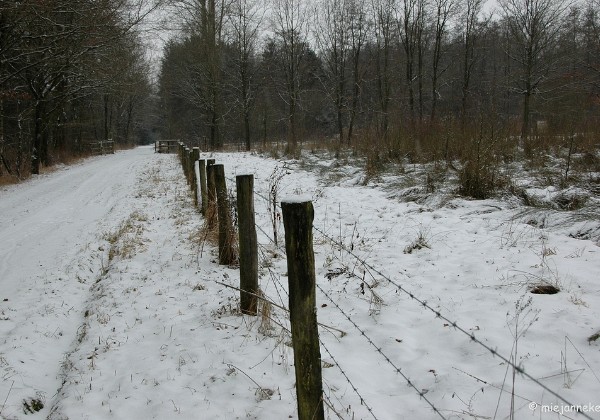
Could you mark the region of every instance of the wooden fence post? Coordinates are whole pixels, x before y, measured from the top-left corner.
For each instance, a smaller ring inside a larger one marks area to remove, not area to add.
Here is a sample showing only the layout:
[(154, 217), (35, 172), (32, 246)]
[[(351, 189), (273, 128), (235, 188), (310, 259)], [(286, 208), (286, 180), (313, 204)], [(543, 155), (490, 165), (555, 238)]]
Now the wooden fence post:
[(208, 205), (207, 188), (206, 164), (206, 160), (201, 159), (197, 162), (199, 163), (200, 185), (200, 210), (202, 215), (206, 215), (206, 210)]
[(189, 179), (187, 173), (187, 160), (188, 150), (186, 146), (184, 144), (182, 151), (182, 165), (184, 173), (184, 176), (186, 180), (186, 184), (188, 183)]
[(188, 186), (189, 184), (191, 189), (192, 185), (193, 171), (192, 156), (192, 151), (189, 147), (187, 148), (186, 149), (186, 164), (187, 178)]
[(215, 159), (208, 159), (206, 168), (207, 172), (207, 193), (208, 201), (209, 205), (214, 204), (216, 199), (214, 169)]
[(216, 201), (215, 177), (214, 174), (214, 159), (208, 159), (206, 168), (207, 174), (207, 210), (205, 216), (207, 225), (210, 230), (214, 227), (217, 220)]
[(192, 190), (194, 202), (195, 206), (198, 207), (198, 178), (196, 174), (196, 163), (199, 159), (200, 155), (200, 151), (198, 147), (193, 147), (191, 154), (191, 168)]
[(188, 168), (188, 184), (190, 185), (190, 189), (192, 188), (193, 184), (193, 178), (194, 172), (193, 167), (193, 153), (192, 149), (188, 148), (187, 164)]
[(235, 233), (233, 229), (229, 207), (226, 184), (224, 169), (224, 165), (223, 164), (211, 165), (213, 169), (217, 199), (217, 207), (219, 227), (219, 264), (224, 265), (229, 265), (233, 263), (235, 258), (235, 254), (232, 241)]
[(253, 196), (253, 191), (254, 179), (253, 175), (236, 175), (237, 203), (239, 238), (240, 287), (240, 306), (242, 313), (253, 315), (257, 315), (257, 300), (256, 296), (259, 290), (258, 285), (258, 261), (257, 238), (255, 223), (255, 218)]
[(187, 160), (188, 150), (186, 146), (184, 144), (182, 151), (182, 165), (184, 173), (184, 176), (186, 180), (186, 185), (188, 181), (187, 170)]
[(313, 247), (312, 225), (314, 217), (314, 212), (311, 200), (300, 201), (296, 200), (282, 201), (282, 207), (285, 235), (289, 288), (289, 299), (290, 317), (296, 379), (296, 389), (299, 420), (324, 420), (324, 415), (320, 350), (318, 332), (316, 309), (314, 256)]

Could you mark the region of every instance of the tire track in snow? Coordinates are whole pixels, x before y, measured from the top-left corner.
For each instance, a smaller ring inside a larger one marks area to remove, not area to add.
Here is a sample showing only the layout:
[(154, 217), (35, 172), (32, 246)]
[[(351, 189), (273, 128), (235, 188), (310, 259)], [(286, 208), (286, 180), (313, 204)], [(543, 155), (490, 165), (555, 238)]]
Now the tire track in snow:
[(0, 281), (2, 285), (0, 293), (0, 353), (2, 380), (0, 384), (0, 395), (8, 397), (1, 415), (16, 418), (23, 414), (23, 401), (34, 397), (45, 403), (47, 407), (29, 418), (48, 415), (47, 404), (61, 384), (60, 374), (65, 357), (78, 333), (91, 284), (101, 277), (106, 251), (98, 237), (98, 231), (107, 231), (127, 213), (128, 205), (139, 172), (153, 156), (151, 148), (140, 148), (90, 160), (0, 191), (0, 237), (4, 238), (0, 243)]

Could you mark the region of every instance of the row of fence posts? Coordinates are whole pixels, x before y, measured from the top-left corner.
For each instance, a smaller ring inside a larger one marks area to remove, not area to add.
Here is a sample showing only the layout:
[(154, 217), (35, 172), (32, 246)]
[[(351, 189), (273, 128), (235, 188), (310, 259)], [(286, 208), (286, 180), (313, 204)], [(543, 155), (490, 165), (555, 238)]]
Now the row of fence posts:
[[(281, 202), (284, 226), (289, 286), (289, 306), (296, 381), (298, 416), (300, 420), (324, 420), (324, 413), (320, 351), (317, 319), (315, 287), (316, 283), (312, 232), (314, 213), (312, 201), (298, 199)], [(178, 153), (187, 182), (190, 186), (194, 203), (206, 219), (206, 223), (214, 223), (214, 215), (209, 215), (209, 209), (216, 206), (219, 234), (219, 264), (228, 265), (234, 262), (231, 238), (233, 230), (227, 192), (224, 165), (215, 163), (215, 159), (200, 159), (200, 150), (196, 147), (190, 150), (180, 141)], [(242, 313), (257, 316), (259, 295), (258, 276), (258, 250), (253, 197), (254, 177), (250, 175), (236, 175), (236, 200), (238, 224), (240, 281), (240, 308)]]

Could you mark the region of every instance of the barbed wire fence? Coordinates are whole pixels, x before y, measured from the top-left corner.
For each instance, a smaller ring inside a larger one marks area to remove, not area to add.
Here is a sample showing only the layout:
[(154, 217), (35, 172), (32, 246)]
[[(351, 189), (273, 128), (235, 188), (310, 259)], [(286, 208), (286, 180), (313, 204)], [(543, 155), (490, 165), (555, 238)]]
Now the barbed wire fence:
[[(474, 343), (484, 349), (486, 353), (500, 360), (517, 373), (570, 407), (578, 407), (576, 405), (525, 371), (524, 365), (513, 362), (513, 357), (507, 357), (498, 352), (497, 348), (487, 344), (477, 337), (473, 331), (469, 331), (447, 316), (442, 311), (431, 306), (426, 300), (421, 298), (401, 284), (401, 282), (385, 274), (345, 245), (341, 239), (341, 232), (339, 239), (334, 238), (318, 227), (313, 225), (313, 229), (334, 246), (356, 260), (375, 281), (375, 275), (383, 279), (400, 292), (432, 314), (437, 319), (442, 319), (451, 330), (461, 334), (470, 342)], [(316, 286), (319, 291), (352, 326), (387, 364), (393, 369), (394, 373), (399, 374), (420, 399), (440, 418), (446, 419), (441, 410), (425, 395), (426, 391), (419, 389), (414, 381), (406, 375), (394, 360), (383, 351), (382, 347), (375, 342), (329, 294), (317, 282)], [(365, 406), (372, 418), (378, 419), (374, 412), (373, 407), (365, 399), (359, 390), (358, 386), (352, 382), (347, 372), (340, 364), (337, 359), (325, 344), (321, 338), (319, 338), (320, 345), (326, 352), (359, 399), (361, 404)], [(267, 266), (269, 274), (282, 305), (274, 305), (288, 312), (281, 292), (289, 296), (284, 285), (280, 282), (279, 277)], [(285, 254), (285, 249), (256, 222), (256, 227), (269, 241), (277, 249)], [(275, 202), (270, 198), (255, 190), (254, 194), (266, 201), (268, 208), (281, 209), (279, 203)], [(259, 248), (265, 261), (268, 259), (266, 246), (259, 244)], [(328, 396), (323, 393), (324, 400), (335, 412), (334, 405)], [(586, 412), (581, 411), (577, 413), (588, 419), (593, 420)], [(275, 214), (270, 215), (275, 218)], [(270, 222), (275, 223), (275, 219)]]
[[(334, 238), (318, 227), (313, 225), (313, 229), (332, 244), (351, 256), (363, 266), (374, 280), (374, 273), (389, 283), (406, 296), (428, 311), (437, 318), (447, 323), (453, 330), (467, 337), (467, 339), (485, 349), (487, 353), (493, 357), (498, 358), (512, 368), (519, 374), (561, 401), (567, 406), (572, 407), (578, 406), (561, 395), (525, 371), (524, 365), (513, 363), (512, 357), (507, 357), (498, 352), (497, 348), (487, 345), (472, 332), (459, 325), (457, 321), (451, 319), (439, 310), (431, 306), (426, 300), (422, 299), (395, 280), (370, 264), (350, 249), (340, 240)], [(383, 351), (346, 312), (318, 283), (316, 286), (323, 295), (329, 301), (375, 350), (406, 382), (436, 414), (445, 419), (443, 413), (425, 395), (408, 376), (403, 373), (401, 368), (387, 355)], [(586, 412), (577, 413), (588, 419), (593, 420)], [(265, 200), (270, 200), (259, 192), (255, 191), (256, 195)], [(261, 228), (259, 228), (269, 240), (270, 236)], [(351, 384), (354, 390), (358, 395), (358, 390)], [(369, 413), (373, 414), (370, 408)], [(349, 382), (348, 377), (344, 375)], [(326, 350), (325, 346), (321, 343)]]
[[(352, 319), (333, 299), (321, 286), (317, 284), (317, 288), (351, 324), (370, 345), (382, 356), (384, 360), (394, 368), (395, 372), (401, 375), (405, 380), (408, 386), (412, 388), (431, 408), (437, 414), (443, 419), (446, 419), (436, 406), (427, 398), (423, 392), (417, 388), (413, 381), (409, 379), (393, 361), (383, 351)], [(322, 340), (320, 339), (321, 346), (322, 346), (346, 380), (360, 399), (361, 403), (365, 406), (373, 418), (377, 419), (372, 409), (365, 399), (360, 393), (357, 387), (352, 382), (344, 370)], [(286, 252), (281, 245), (275, 243), (267, 233), (257, 224), (259, 229), (271, 243), (283, 252)], [(258, 196), (267, 200), (263, 195), (255, 191)]]

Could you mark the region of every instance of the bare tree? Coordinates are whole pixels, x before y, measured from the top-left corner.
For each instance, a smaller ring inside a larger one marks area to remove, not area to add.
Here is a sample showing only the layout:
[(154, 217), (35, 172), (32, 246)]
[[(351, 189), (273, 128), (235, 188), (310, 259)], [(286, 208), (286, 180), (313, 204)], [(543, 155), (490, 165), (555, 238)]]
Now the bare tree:
[(375, 57), (377, 77), (377, 89), (381, 118), (380, 130), (382, 139), (387, 139), (389, 127), (389, 109), (390, 105), (392, 84), (391, 75), (392, 44), (394, 31), (394, 0), (373, 0), (372, 7), (376, 47)]
[(255, 99), (255, 90), (256, 67), (253, 63), (254, 59), (256, 44), (258, 42), (259, 32), (265, 12), (260, 10), (257, 3), (250, 0), (234, 0), (231, 6), (228, 20), (230, 24), (232, 41), (236, 54), (235, 60), (234, 89), (237, 93), (238, 100), (240, 104), (243, 123), (244, 140), (247, 151), (251, 149), (250, 115)]
[(315, 12), (315, 18), (316, 24), (313, 29), (318, 49), (321, 54), (326, 79), (322, 81), (325, 93), (329, 98), (335, 109), (339, 144), (341, 145), (344, 138), (345, 112), (347, 108), (346, 94), (347, 88), (347, 72), (348, 56), (351, 49), (349, 35), (350, 27), (348, 10), (345, 0), (324, 0), (319, 3)]
[(463, 26), (463, 48), (462, 70), (461, 93), (461, 123), (463, 130), (465, 126), (467, 110), (470, 93), (471, 80), (475, 64), (478, 58), (477, 51), (477, 45), (482, 32), (481, 26), (486, 24), (479, 21), (483, 4), (483, 0), (466, 0), (465, 4), (466, 8), (463, 11), (461, 18)]
[(458, 0), (433, 0), (434, 11), (435, 15), (434, 32), (434, 38), (432, 62), (432, 72), (431, 76), (432, 82), (432, 97), (430, 119), (433, 121), (436, 115), (436, 108), (439, 95), (438, 88), (438, 79), (445, 70), (440, 68), (441, 59), (444, 51), (445, 38), (447, 34), (449, 20), (458, 10)]
[(309, 18), (308, 9), (302, 0), (274, 0), (273, 21), (274, 31), (282, 46), (283, 69), (285, 77), (285, 90), (282, 96), (288, 108), (288, 150), (293, 153), (297, 147), (297, 123), (296, 118), (301, 96), (301, 74), (300, 70), (307, 50), (307, 38), (309, 27)]
[(409, 98), (409, 106), (411, 117), (411, 121), (415, 122), (415, 98), (414, 83), (416, 79), (418, 83), (418, 108), (419, 120), (423, 119), (423, 69), (424, 65), (423, 60), (426, 47), (425, 42), (426, 0), (402, 0), (401, 16), (398, 20), (400, 41), (405, 53), (405, 77)]
[(369, 29), (366, 10), (363, 2), (359, 0), (346, 0), (349, 18), (350, 59), (352, 66), (352, 83), (350, 112), (348, 124), (347, 143), (351, 144), (358, 106), (361, 88), (365, 70), (361, 66), (361, 60), (363, 48), (366, 42)]
[(521, 139), (527, 153), (531, 152), (528, 138), (530, 131), (530, 117), (532, 96), (539, 92), (543, 81), (555, 63), (550, 54), (562, 25), (561, 20), (569, 5), (568, 0), (500, 0), (499, 3), (502, 9), (515, 44), (515, 53), (510, 56), (517, 63), (520, 69), (520, 77), (516, 84), (517, 92), (523, 96), (522, 113)]
[(223, 144), (221, 133), (223, 114), (222, 48), (224, 23), (227, 17), (229, 4), (222, 0), (176, 0), (176, 5), (184, 24), (184, 32), (196, 40), (195, 45), (199, 59), (190, 61), (189, 73), (195, 76), (196, 80), (189, 81), (194, 90), (198, 105), (206, 115), (209, 129), (209, 141), (211, 148), (220, 148)]

